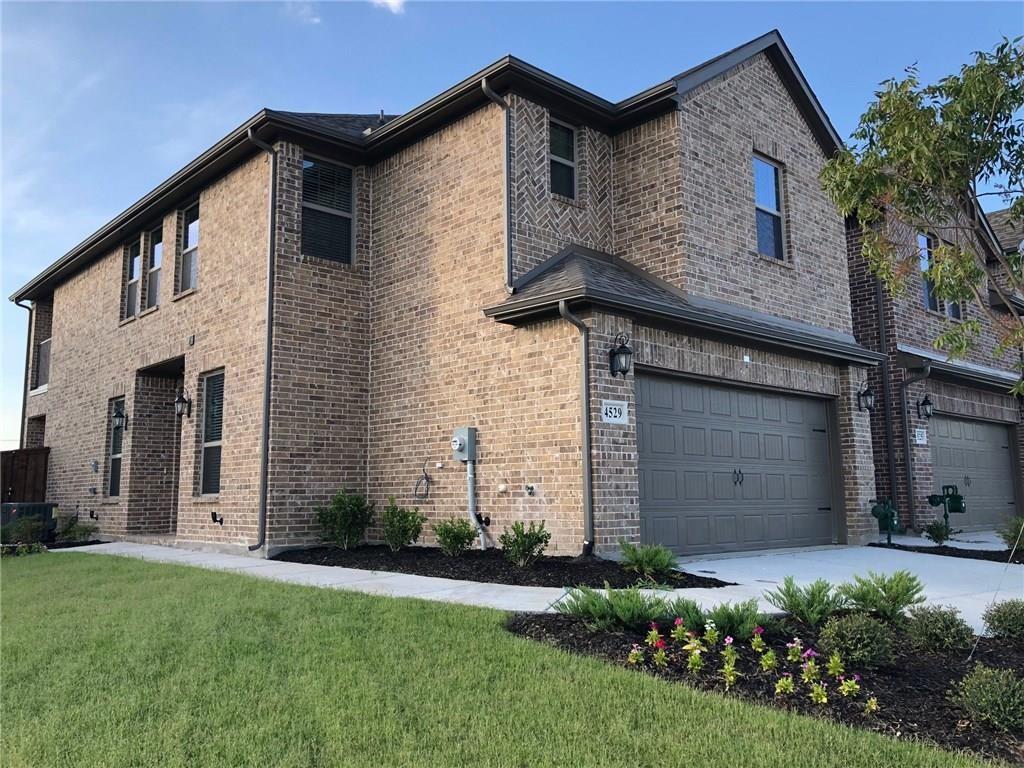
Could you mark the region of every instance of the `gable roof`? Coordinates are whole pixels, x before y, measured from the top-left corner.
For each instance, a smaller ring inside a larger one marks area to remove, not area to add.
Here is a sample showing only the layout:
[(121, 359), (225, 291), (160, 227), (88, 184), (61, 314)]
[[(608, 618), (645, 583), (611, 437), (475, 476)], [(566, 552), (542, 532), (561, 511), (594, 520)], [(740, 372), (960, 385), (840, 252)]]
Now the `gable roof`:
[(1016, 251), (1019, 245), (1024, 238), (1024, 222), (1010, 220), (1010, 208), (1005, 209), (985, 214), (989, 224), (1000, 246), (1004, 252), (1011, 251)]
[(121, 243), (124, 239), (258, 151), (250, 138), (270, 143), (280, 138), (298, 142), (310, 151), (354, 164), (376, 162), (489, 102), (482, 86), (484, 79), (495, 93), (515, 92), (558, 111), (560, 115), (613, 135), (678, 107), (683, 96), (755, 55), (765, 54), (789, 90), (826, 155), (832, 155), (842, 144), (777, 29), (772, 31), (623, 100), (611, 102), (510, 55), (504, 57), (403, 115), (375, 115), (336, 113), (308, 113), (263, 109), (57, 260), (9, 297), (12, 301), (33, 300), (46, 296), (56, 285)]
[(570, 245), (516, 281), (514, 294), (501, 304), (484, 309), (484, 314), (500, 322), (518, 325), (557, 313), (559, 301), (565, 300), (576, 306), (591, 306), (633, 314), (648, 320), (730, 338), (754, 346), (786, 349), (799, 355), (865, 365), (876, 365), (884, 356), (858, 345), (852, 335), (766, 314), (728, 303), (686, 293), (622, 258), (576, 245)]

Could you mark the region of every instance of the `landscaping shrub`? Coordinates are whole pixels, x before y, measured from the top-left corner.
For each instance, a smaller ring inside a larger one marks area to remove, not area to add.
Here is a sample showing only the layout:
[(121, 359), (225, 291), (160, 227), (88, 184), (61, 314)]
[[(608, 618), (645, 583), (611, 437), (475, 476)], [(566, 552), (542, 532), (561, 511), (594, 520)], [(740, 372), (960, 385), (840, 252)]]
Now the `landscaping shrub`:
[(627, 572), (635, 573), (644, 580), (650, 582), (655, 582), (668, 576), (675, 570), (676, 562), (676, 556), (666, 547), (654, 544), (637, 546), (621, 539), (620, 547), (623, 558), (622, 565)]
[(863, 613), (856, 613), (851, 615), (832, 617), (826, 622), (818, 638), (818, 642), (822, 650), (829, 654), (838, 653), (850, 669), (862, 668), (867, 669), (881, 666), (890, 660), (894, 643), (893, 633), (890, 627), (882, 622)]
[(983, 617), (984, 624), (988, 633), (997, 638), (1024, 643), (1024, 599), (1010, 599), (992, 605), (984, 612)]
[(5, 544), (21, 543), (26, 544), (40, 541), (45, 531), (45, 526), (41, 518), (36, 514), (15, 518), (0, 530), (0, 541)]
[(434, 533), (437, 539), (440, 548), (445, 555), (456, 557), (468, 550), (477, 534), (475, 527), (466, 519), (459, 519), (453, 518), (446, 521), (442, 521), (433, 526)]
[(59, 524), (56, 534), (56, 540), (63, 542), (74, 542), (88, 540), (95, 534), (98, 529), (97, 526), (80, 522), (79, 516), (75, 514), (62, 519)]
[(544, 521), (540, 522), (538, 527), (532, 520), (527, 529), (521, 521), (515, 521), (510, 530), (506, 529), (498, 538), (505, 557), (517, 567), (526, 567), (532, 564), (542, 555), (548, 544), (551, 536), (550, 532), (546, 531)]
[(323, 531), (323, 539), (346, 549), (352, 548), (362, 542), (374, 511), (374, 506), (359, 494), (350, 494), (343, 490), (336, 494), (328, 507), (319, 507), (315, 509), (317, 520)]
[(385, 542), (393, 552), (398, 552), (402, 547), (411, 545), (417, 541), (422, 531), (422, 527), (426, 519), (416, 507), (411, 509), (397, 506), (395, 497), (391, 496), (382, 516), (382, 534)]
[(667, 616), (680, 619), (686, 630), (697, 632), (702, 632), (707, 619), (705, 612), (695, 601), (684, 597), (678, 597), (667, 604)]
[(791, 576), (787, 576), (780, 587), (774, 591), (765, 591), (764, 596), (772, 605), (787, 613), (804, 625), (817, 628), (833, 615), (845, 607), (846, 599), (834, 589), (832, 584), (821, 578), (804, 587), (800, 587)]
[(1024, 535), (1022, 535), (1022, 529), (1024, 529), (1024, 516), (1014, 516), (1005, 523), (997, 528), (997, 533), (1004, 542), (1007, 549), (1012, 549), (1015, 545), (1024, 546)]
[(1012, 733), (1024, 734), (1024, 681), (1011, 670), (990, 668), (979, 664), (961, 680), (951, 697), (972, 719), (985, 723), (996, 729)]
[(669, 608), (660, 597), (648, 593), (636, 587), (624, 589), (610, 589), (607, 584), (604, 591), (586, 587), (580, 587), (569, 590), (568, 596), (556, 605), (556, 611), (567, 615), (580, 617), (588, 628), (597, 631), (609, 630), (620, 627), (629, 628), (637, 628), (666, 618), (669, 614)]
[(851, 605), (859, 610), (871, 613), (890, 623), (894, 623), (902, 619), (906, 610), (911, 606), (924, 602), (923, 586), (917, 577), (905, 570), (898, 570), (890, 576), (869, 571), (868, 577), (854, 576), (854, 582), (839, 585), (838, 592), (849, 601)]
[(910, 645), (917, 651), (930, 652), (959, 651), (970, 647), (974, 639), (974, 634), (970, 626), (962, 619), (958, 610), (952, 607), (928, 606), (915, 606), (909, 610), (909, 618), (905, 627)]
[(41, 542), (29, 542), (31, 543), (0, 544), (0, 557), (19, 557), (32, 554), (46, 552), (48, 548)]
[(756, 598), (736, 603), (724, 602), (707, 611), (706, 620), (713, 623), (721, 636), (727, 636), (747, 638), (752, 635), (755, 627), (759, 626), (763, 617), (758, 608), (758, 604)]
[(960, 530), (954, 530), (944, 519), (932, 521), (924, 527), (924, 534), (926, 538), (941, 546), (954, 535), (961, 532)]

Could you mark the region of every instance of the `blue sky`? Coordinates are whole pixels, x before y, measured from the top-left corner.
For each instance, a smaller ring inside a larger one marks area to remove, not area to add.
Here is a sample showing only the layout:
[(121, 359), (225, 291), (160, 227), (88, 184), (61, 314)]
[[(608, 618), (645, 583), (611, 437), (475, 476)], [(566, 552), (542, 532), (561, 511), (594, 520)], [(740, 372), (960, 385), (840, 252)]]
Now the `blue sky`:
[(16, 288), (262, 107), (323, 112), (404, 112), (508, 52), (611, 100), (621, 99), (773, 28), (779, 28), (841, 135), (847, 137), (877, 84), (915, 62), (926, 80), (952, 72), (975, 50), (991, 48), (1001, 36), (1024, 35), (1024, 12), (1020, 3), (582, 3), (427, 3), (381, 0), (377, 2), (289, 3), (3, 3), (0, 7), (2, 62), (2, 183), (0, 265), (3, 364), (0, 371), (0, 448), (17, 447), (27, 313), (5, 300)]

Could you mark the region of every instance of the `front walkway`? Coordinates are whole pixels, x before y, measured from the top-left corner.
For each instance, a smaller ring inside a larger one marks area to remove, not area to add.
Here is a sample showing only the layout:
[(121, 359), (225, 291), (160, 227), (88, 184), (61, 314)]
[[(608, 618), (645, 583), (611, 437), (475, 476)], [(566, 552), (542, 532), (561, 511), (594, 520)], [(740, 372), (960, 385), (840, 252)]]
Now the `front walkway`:
[[(840, 546), (834, 547), (761, 553), (718, 559), (704, 559), (683, 564), (687, 571), (738, 583), (725, 588), (674, 590), (674, 594), (689, 597), (706, 609), (723, 602), (758, 598), (763, 611), (775, 610), (761, 597), (764, 590), (773, 588), (790, 574), (803, 584), (823, 577), (836, 584), (871, 570), (890, 573), (899, 569), (909, 570), (923, 580), (929, 603), (956, 606), (975, 629), (982, 630), (981, 615), (1002, 578), (1001, 599), (1024, 596), (1024, 566), (987, 562), (873, 548)], [(55, 551), (116, 555), (239, 573), (277, 581), (396, 597), (411, 597), (514, 611), (547, 611), (565, 593), (564, 589), (481, 583), (405, 574), (303, 564), (129, 542), (114, 542)]]

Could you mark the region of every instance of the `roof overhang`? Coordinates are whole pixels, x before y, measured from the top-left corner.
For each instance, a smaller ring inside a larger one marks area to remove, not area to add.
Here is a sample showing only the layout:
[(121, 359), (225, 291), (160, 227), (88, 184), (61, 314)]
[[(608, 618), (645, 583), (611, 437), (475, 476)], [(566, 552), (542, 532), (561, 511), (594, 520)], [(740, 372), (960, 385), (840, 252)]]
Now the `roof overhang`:
[(1018, 373), (958, 360), (952, 360), (936, 350), (927, 350), (900, 343), (897, 347), (896, 364), (904, 368), (915, 369), (930, 367), (932, 378), (946, 379), (965, 384), (1000, 390), (1004, 393), (1017, 384), (1021, 377)]

